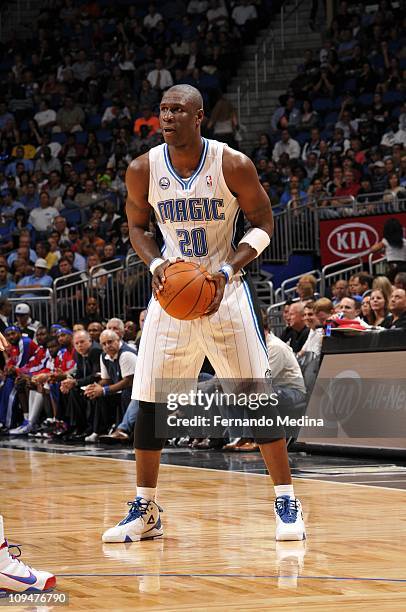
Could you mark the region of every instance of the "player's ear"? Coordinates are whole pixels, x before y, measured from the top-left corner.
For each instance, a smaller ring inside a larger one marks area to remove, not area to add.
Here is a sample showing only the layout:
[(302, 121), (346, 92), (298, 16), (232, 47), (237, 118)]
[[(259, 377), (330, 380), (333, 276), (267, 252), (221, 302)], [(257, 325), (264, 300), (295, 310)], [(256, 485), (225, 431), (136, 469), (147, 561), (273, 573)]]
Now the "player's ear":
[(197, 112), (196, 117), (196, 125), (200, 125), (202, 122), (204, 118), (204, 111), (203, 109), (199, 109)]

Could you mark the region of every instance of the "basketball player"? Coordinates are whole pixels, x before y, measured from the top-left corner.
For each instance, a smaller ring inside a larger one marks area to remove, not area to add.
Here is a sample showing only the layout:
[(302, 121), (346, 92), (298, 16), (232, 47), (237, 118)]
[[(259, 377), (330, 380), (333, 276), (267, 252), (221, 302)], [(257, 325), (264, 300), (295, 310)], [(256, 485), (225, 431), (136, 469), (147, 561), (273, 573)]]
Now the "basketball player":
[[(103, 542), (127, 542), (163, 536), (163, 530), (160, 518), (160, 508), (155, 501), (160, 457), (165, 441), (154, 436), (155, 379), (196, 379), (205, 356), (209, 359), (218, 377), (224, 379), (264, 379), (268, 366), (266, 347), (247, 284), (240, 274), (243, 267), (253, 260), (269, 245), (273, 227), (270, 201), (259, 182), (254, 165), (246, 156), (217, 141), (201, 138), (201, 124), (204, 115), (202, 98), (198, 90), (188, 85), (175, 85), (164, 93), (160, 107), (160, 123), (165, 142), (133, 161), (127, 170), (126, 181), (128, 191), (127, 212), (132, 246), (151, 271), (154, 299), (149, 307), (141, 339), (133, 386), (133, 399), (139, 400), (139, 411), (135, 428), (137, 495), (124, 519), (103, 534)], [(211, 278), (216, 284), (216, 295), (205, 316), (191, 321), (183, 321), (172, 318), (162, 309), (155, 297), (164, 288), (166, 267), (177, 258), (202, 264), (211, 274)], [(257, 441), (275, 487), (276, 540), (301, 540), (306, 537), (300, 502), (294, 497), (285, 438), (271, 441)], [(252, 226), (234, 250), (232, 245), (234, 224), (240, 208)], [(151, 207), (155, 213), (165, 244), (162, 254), (149, 231)]]
[[(7, 593), (39, 593), (52, 590), (56, 583), (56, 577), (47, 572), (37, 570), (27, 565), (11, 554), (9, 549), (14, 548), (5, 540), (4, 531), (3, 518), (0, 514), (0, 598)], [(5, 351), (7, 348), (7, 342), (4, 336), (0, 332), (0, 351)]]

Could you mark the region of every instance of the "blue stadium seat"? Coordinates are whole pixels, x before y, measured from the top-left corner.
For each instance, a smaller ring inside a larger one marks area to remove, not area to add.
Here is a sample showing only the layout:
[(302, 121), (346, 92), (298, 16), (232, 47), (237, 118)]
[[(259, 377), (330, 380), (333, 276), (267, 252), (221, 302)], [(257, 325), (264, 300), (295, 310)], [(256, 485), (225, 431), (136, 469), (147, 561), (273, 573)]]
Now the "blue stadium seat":
[(367, 107), (373, 104), (373, 94), (371, 93), (364, 93), (359, 96), (357, 100), (360, 105), (364, 107)]
[(326, 127), (330, 125), (334, 125), (338, 120), (339, 115), (338, 111), (333, 111), (329, 113), (325, 116), (324, 122), (326, 126)]
[(67, 139), (67, 135), (65, 133), (61, 132), (60, 133), (56, 132), (57, 133), (53, 133), (51, 139), (52, 142), (56, 142), (62, 145), (66, 143)]
[(308, 131), (301, 131), (294, 136), (294, 139), (298, 141), (301, 146), (302, 146), (306, 143), (305, 142), (309, 140), (310, 136), (310, 132)]
[(348, 79), (344, 82), (343, 89), (346, 91), (355, 92), (357, 88), (357, 82), (355, 78), (350, 78), (352, 79)]
[(396, 105), (394, 104), (400, 103), (404, 101), (405, 97), (404, 93), (397, 91), (388, 91), (383, 94), (383, 103), (386, 104), (391, 104)]
[(88, 138), (88, 132), (86, 131), (78, 131), (80, 132), (75, 132), (75, 137), (77, 145), (78, 144), (87, 144)]
[(315, 98), (313, 102), (313, 109), (318, 112), (324, 112), (329, 111), (332, 107), (332, 100), (328, 98)]
[(101, 124), (101, 120), (102, 116), (101, 114), (92, 114), (88, 116), (87, 121), (86, 123), (89, 128), (99, 128)]
[(109, 130), (105, 129), (101, 129), (96, 131), (96, 137), (99, 143), (105, 143), (110, 142), (113, 138), (112, 132)]

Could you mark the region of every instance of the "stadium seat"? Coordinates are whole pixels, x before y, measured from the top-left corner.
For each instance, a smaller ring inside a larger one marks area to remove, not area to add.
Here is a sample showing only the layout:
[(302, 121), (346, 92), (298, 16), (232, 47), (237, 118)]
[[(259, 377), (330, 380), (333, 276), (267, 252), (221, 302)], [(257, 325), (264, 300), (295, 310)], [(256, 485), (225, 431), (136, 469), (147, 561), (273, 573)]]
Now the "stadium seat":
[(113, 138), (112, 132), (110, 130), (104, 129), (98, 129), (96, 133), (96, 137), (100, 144), (101, 143), (105, 143), (110, 142)]
[(75, 137), (77, 144), (87, 144), (88, 138), (88, 132), (86, 131), (75, 132)]
[(52, 133), (51, 141), (54, 142), (56, 142), (62, 145), (66, 143), (67, 139), (67, 135), (65, 133), (61, 132), (55, 132), (57, 133)]

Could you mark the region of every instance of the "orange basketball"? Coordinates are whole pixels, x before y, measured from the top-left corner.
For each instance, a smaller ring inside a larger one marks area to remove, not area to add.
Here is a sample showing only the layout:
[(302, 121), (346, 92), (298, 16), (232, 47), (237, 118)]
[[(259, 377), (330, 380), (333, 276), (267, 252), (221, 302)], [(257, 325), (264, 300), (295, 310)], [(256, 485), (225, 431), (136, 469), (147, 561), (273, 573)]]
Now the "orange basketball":
[(177, 319), (184, 320), (191, 320), (201, 317), (205, 312), (211, 303), (214, 297), (216, 289), (215, 283), (207, 279), (208, 273), (197, 264), (192, 262), (176, 262), (168, 266), (165, 271), (166, 280), (164, 284), (164, 288), (158, 295), (158, 300), (163, 309), (171, 316)]

